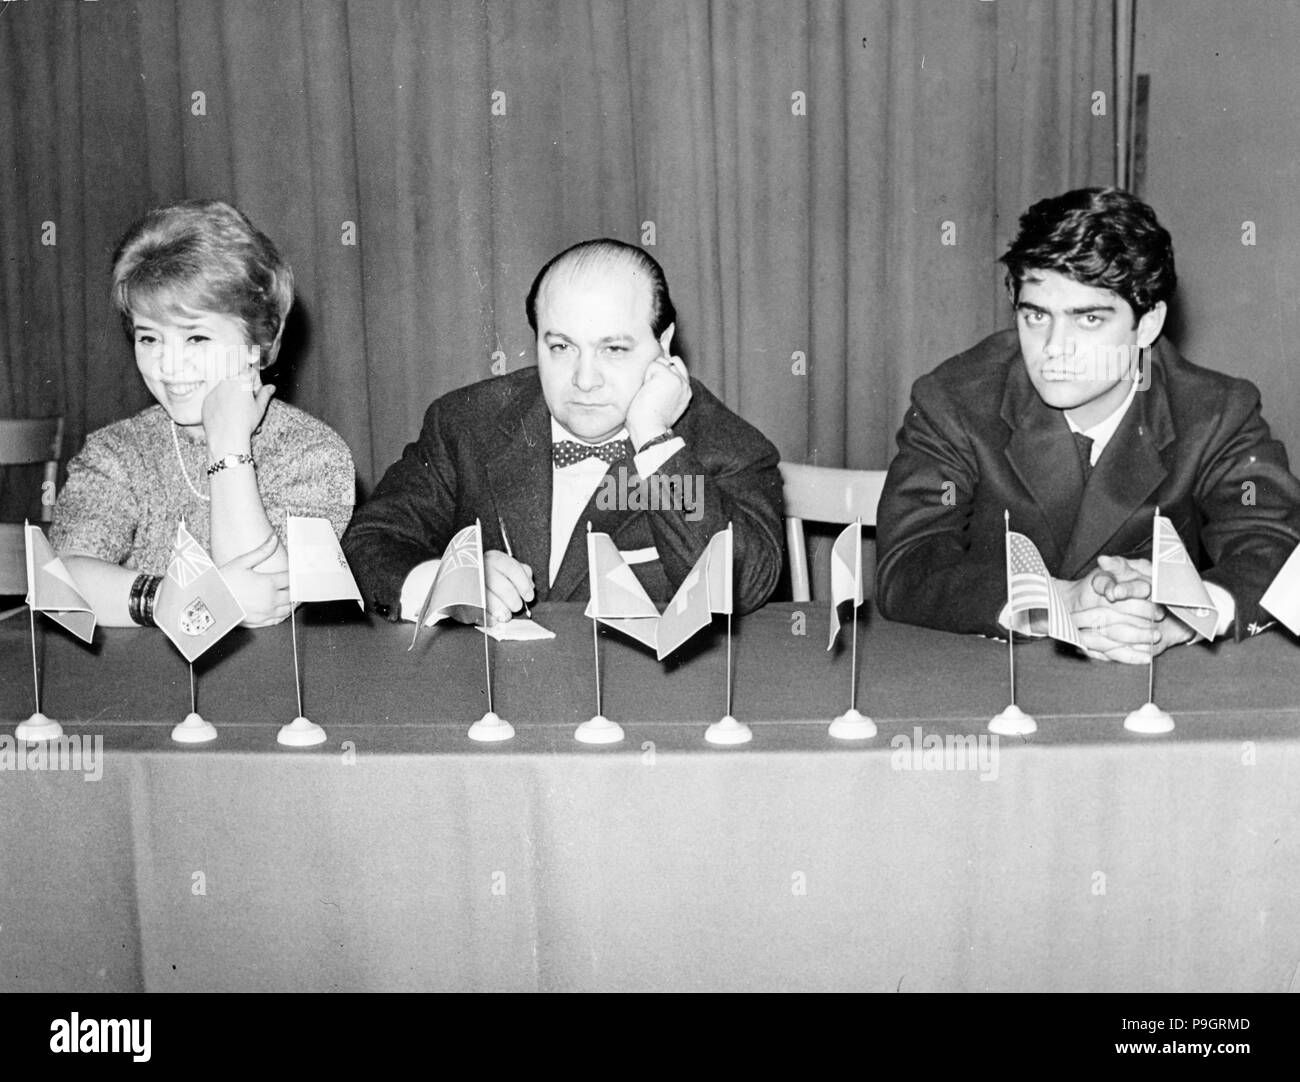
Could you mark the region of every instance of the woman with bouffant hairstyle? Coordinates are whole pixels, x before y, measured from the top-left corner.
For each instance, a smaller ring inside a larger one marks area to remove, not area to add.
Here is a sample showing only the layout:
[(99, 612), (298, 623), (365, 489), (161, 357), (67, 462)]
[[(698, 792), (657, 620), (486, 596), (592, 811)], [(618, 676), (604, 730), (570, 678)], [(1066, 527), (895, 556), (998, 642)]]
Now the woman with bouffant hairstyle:
[(340, 536), (350, 518), (355, 492), (354, 466), (347, 446), (331, 428), (294, 407), (273, 400), (275, 386), (262, 383), (261, 372), (275, 361), (293, 298), (293, 273), (272, 242), (239, 211), (219, 201), (186, 201), (150, 211), (127, 231), (113, 258), (112, 297), (133, 347), (138, 370), (158, 404), (88, 435), (84, 448), (69, 464), (68, 479), (55, 505), (51, 539), (104, 625), (151, 624), (179, 521), (208, 549), (243, 608), (248, 627), (277, 623), (290, 613), (285, 526), (287, 514), (326, 517)]

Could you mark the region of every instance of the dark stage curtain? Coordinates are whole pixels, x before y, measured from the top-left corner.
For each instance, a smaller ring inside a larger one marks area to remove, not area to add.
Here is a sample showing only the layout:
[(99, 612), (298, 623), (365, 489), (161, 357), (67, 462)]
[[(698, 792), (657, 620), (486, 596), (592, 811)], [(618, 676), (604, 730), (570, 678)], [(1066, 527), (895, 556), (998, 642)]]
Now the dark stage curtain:
[(107, 298), (108, 259), (119, 234), (148, 206), (184, 197), (223, 197), (239, 206), (280, 245), (297, 273), (299, 307), (275, 378), (285, 397), (334, 425), (352, 447), (364, 491), (399, 453), (433, 397), (496, 372), (534, 363), (522, 300), (539, 265), (570, 242), (603, 234), (645, 244), (665, 266), (678, 307), (681, 351), (692, 370), (794, 460), (883, 469), (915, 376), (1010, 320), (996, 260), (1031, 200), (1114, 176), (1113, 3), (1084, 0), (899, 0), (895, 2), (599, 0), (436, 2), (252, 0), (21, 2), (0, 4), (0, 274), (0, 417), (67, 413), (70, 455), (88, 432), (149, 402)]

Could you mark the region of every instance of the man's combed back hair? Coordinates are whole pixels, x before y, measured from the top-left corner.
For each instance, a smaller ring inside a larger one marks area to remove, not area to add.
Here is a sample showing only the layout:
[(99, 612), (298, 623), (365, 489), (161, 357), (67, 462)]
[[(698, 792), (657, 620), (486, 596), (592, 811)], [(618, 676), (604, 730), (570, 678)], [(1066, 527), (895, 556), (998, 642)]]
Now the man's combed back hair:
[(582, 242), (563, 251), (548, 261), (535, 278), (526, 299), (526, 314), (533, 333), (537, 335), (536, 301), (544, 282), (551, 273), (566, 273), (572, 278), (591, 272), (599, 273), (615, 267), (630, 267), (648, 278), (651, 290), (651, 330), (658, 339), (669, 326), (676, 323), (676, 314), (663, 271), (658, 262), (641, 248), (614, 239), (603, 238)]
[(113, 256), (112, 297), (128, 336), (133, 336), (132, 312), (158, 318), (188, 310), (218, 313), (242, 322), (248, 341), (260, 348), (262, 368), (272, 363), (279, 346), (280, 331), (293, 302), (293, 273), (270, 239), (254, 227), (244, 214), (222, 201), (184, 201), (149, 211), (128, 230)]
[(1021, 283), (1034, 271), (1054, 271), (1088, 286), (1109, 290), (1123, 298), (1132, 308), (1136, 319), (1173, 295), (1176, 279), (1172, 238), (1159, 223), (1152, 208), (1127, 192), (1116, 188), (1086, 188), (1038, 201), (1020, 218), (1018, 234), (1001, 261), (1007, 268), (1006, 283), (1014, 301), (1018, 302)]

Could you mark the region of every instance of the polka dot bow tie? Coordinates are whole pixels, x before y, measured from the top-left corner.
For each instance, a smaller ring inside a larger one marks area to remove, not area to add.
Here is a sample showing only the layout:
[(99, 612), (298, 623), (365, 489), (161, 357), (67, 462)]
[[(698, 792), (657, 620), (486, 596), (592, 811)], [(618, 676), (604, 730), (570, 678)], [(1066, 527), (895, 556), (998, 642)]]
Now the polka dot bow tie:
[(552, 455), (554, 467), (562, 469), (571, 466), (588, 458), (597, 457), (608, 463), (612, 463), (633, 455), (634, 449), (629, 439), (617, 439), (596, 446), (567, 440), (553, 442)]

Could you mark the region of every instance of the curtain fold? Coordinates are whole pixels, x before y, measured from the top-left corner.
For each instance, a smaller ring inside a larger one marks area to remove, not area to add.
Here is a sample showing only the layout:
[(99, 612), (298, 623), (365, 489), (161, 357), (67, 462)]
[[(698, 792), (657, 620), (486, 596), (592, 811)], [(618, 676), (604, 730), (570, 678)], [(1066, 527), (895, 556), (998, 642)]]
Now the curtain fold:
[(227, 198), (274, 239), (295, 268), (298, 304), (274, 378), (282, 395), (333, 425), (352, 447), (364, 490), (399, 453), (433, 397), (478, 379), (535, 362), (522, 302), (536, 269), (563, 246), (600, 234), (644, 244), (664, 264), (680, 314), (678, 343), (691, 370), (795, 460), (872, 469), (887, 466), (913, 379), (1010, 319), (995, 261), (1033, 199), (1114, 177), (1112, 0), (855, 2), (550, 0), (536, 2), (144, 0), (133, 4), (6, 4), (0, 14), (0, 153), (7, 197), (0, 204), (0, 417), (67, 413), (71, 454), (89, 430), (131, 413), (149, 401), (107, 300), (108, 262), (116, 239), (148, 206), (185, 197)]

